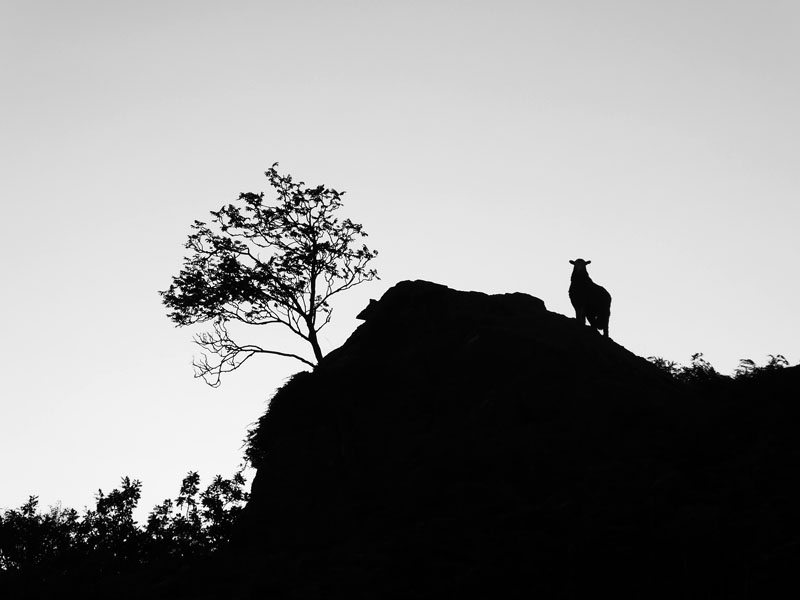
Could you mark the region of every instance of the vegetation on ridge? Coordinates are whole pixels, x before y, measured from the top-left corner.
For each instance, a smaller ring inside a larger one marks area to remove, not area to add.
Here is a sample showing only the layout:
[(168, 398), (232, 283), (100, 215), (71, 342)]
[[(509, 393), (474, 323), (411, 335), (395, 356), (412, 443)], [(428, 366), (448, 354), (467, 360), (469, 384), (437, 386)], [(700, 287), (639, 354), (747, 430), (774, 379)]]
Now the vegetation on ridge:
[(789, 366), (789, 362), (782, 354), (768, 355), (769, 359), (765, 364), (760, 366), (751, 359), (740, 359), (739, 364), (730, 378), (718, 372), (708, 361), (703, 358), (703, 353), (694, 353), (691, 358), (691, 364), (687, 366), (656, 356), (650, 356), (647, 360), (679, 381), (692, 384), (699, 384), (730, 379), (737, 380), (754, 378), (766, 373), (773, 372)]

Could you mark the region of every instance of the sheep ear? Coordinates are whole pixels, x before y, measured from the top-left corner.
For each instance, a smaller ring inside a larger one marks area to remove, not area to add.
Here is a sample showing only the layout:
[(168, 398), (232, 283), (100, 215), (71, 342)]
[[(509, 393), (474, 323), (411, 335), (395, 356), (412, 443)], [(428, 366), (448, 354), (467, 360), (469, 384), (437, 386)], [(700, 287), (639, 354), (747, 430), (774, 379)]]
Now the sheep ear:
[(569, 263), (574, 265), (576, 263), (572, 260), (569, 260)]
[(585, 263), (586, 265), (591, 264), (591, 260), (587, 261), (585, 261)]

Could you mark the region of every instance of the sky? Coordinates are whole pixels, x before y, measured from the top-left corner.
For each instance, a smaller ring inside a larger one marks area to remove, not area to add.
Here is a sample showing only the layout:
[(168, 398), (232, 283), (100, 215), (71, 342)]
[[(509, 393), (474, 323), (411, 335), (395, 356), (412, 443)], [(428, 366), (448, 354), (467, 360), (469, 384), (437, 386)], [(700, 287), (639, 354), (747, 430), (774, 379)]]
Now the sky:
[[(567, 294), (572, 258), (592, 260), (588, 272), (613, 295), (610, 337), (641, 357), (656, 355), (687, 364), (696, 351), (729, 375), (742, 357), (765, 363), (769, 354), (784, 354), (792, 365), (800, 362), (800, 285), (796, 260), (800, 254), (800, 4), (793, 1), (504, 1), (173, 1), (0, 0), (0, 251), (2, 338), (0, 345), (0, 509), (15, 508), (35, 494), (43, 506), (93, 507), (98, 487), (108, 493), (125, 475), (143, 481), (140, 518), (164, 498), (176, 496), (183, 475), (196, 469), (207, 484), (215, 474), (231, 476), (242, 461), (244, 438), (275, 392), (303, 364), (275, 357), (256, 357), (213, 390), (192, 376), (192, 330), (173, 327), (158, 295), (179, 271), (190, 224), (248, 191), (271, 193), (263, 173), (271, 164), (305, 182), (346, 191), (341, 215), (364, 225), (381, 279), (353, 289), (334, 306), (334, 319), (321, 339), (325, 352), (341, 345), (359, 324), (354, 315), (400, 280), (421, 279), (488, 293), (525, 292), (541, 298), (550, 311), (573, 315)], [(292, 345), (262, 329), (252, 339)]]

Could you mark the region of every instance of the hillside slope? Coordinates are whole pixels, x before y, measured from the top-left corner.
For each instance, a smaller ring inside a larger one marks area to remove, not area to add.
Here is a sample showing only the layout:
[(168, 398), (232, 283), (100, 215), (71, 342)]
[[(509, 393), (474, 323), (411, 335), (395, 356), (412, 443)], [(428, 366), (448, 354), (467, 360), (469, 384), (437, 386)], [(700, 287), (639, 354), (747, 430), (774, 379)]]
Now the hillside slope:
[(768, 380), (694, 388), (678, 383), (651, 364), (572, 319), (547, 311), (541, 300), (522, 294), (489, 296), (419, 281), (399, 283), (363, 313), (366, 320), (342, 347), (329, 354), (313, 373), (301, 373), (276, 394), (253, 436), (251, 452), (258, 469), (251, 500), (239, 530), (238, 547), (249, 567), (262, 573), (247, 586), (283, 597), (437, 597), (507, 586), (525, 596), (535, 592), (551, 597), (582, 597), (601, 588), (642, 597), (749, 597), (779, 584), (799, 554), (798, 478), (800, 453), (792, 431), (798, 415), (788, 391), (797, 392), (800, 375), (795, 367)]

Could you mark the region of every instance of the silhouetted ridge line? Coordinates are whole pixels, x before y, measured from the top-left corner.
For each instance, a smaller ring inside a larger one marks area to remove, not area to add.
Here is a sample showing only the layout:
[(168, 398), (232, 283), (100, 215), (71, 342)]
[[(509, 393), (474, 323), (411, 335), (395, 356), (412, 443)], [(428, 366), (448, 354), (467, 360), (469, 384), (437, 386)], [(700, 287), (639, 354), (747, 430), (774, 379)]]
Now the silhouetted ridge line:
[[(688, 410), (687, 389), (641, 357), (566, 316), (550, 312), (539, 298), (520, 293), (494, 295), (458, 291), (426, 281), (399, 282), (360, 314), (364, 321), (340, 348), (328, 354), (313, 372), (300, 374), (276, 394), (250, 438), (250, 456), (259, 469), (239, 532), (242, 547), (289, 556), (334, 547), (317, 576), (337, 582), (335, 573), (347, 572), (348, 586), (365, 576), (376, 593), (418, 593), (422, 583), (434, 581), (450, 590), (524, 572), (535, 581), (551, 568), (565, 578), (569, 567), (564, 560), (574, 546), (583, 561), (599, 549), (599, 540), (615, 528), (616, 519), (633, 518), (626, 531), (644, 526), (651, 485), (681, 462), (696, 443), (692, 425), (681, 425), (681, 413)], [(360, 555), (370, 556), (379, 575), (375, 581), (356, 564)], [(546, 578), (534, 585), (548, 587), (554, 580)]]

